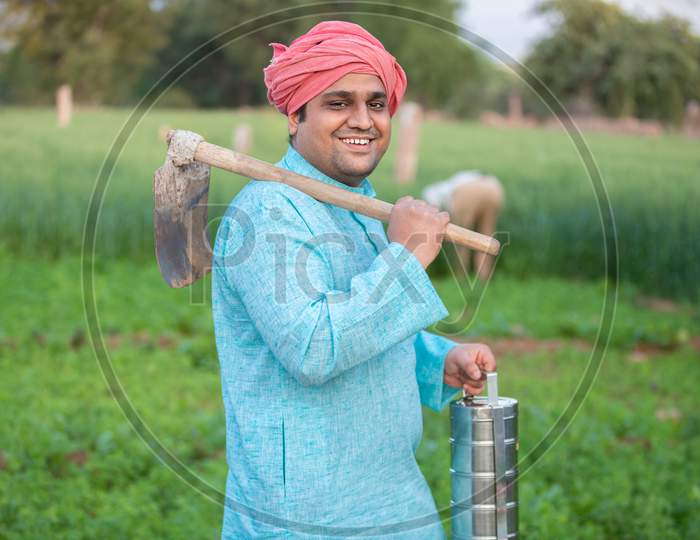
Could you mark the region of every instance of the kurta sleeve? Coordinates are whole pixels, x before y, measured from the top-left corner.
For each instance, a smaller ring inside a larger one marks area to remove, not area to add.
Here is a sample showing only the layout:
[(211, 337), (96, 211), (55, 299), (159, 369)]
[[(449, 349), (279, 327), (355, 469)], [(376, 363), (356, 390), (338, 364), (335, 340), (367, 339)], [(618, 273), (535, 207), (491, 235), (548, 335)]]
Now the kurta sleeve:
[(442, 410), (455, 396), (462, 389), (447, 385), (444, 381), (444, 362), (449, 351), (459, 344), (444, 337), (425, 331), (420, 331), (416, 336), (414, 344), (416, 355), (416, 375), (422, 404), (438, 412)]
[(447, 311), (420, 263), (412, 253), (399, 243), (389, 243), (363, 272), (353, 276), (348, 290), (335, 290), (331, 269), (305, 221), (284, 185), (259, 182), (268, 186), (245, 190), (236, 198), (240, 215), (221, 226), (225, 237), (216, 243), (215, 262), (223, 271), (227, 282), (236, 289), (257, 330), (273, 354), (299, 383), (306, 386), (320, 385), (349, 369), (379, 354), (447, 315)]

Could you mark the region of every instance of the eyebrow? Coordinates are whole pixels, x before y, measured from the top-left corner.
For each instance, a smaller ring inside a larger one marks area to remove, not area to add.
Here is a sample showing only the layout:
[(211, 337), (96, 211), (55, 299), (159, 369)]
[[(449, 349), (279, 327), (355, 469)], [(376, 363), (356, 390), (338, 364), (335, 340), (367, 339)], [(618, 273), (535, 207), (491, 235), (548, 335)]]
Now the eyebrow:
[[(327, 99), (332, 97), (343, 98), (348, 99), (353, 97), (355, 93), (347, 91), (339, 90), (341, 91), (334, 91), (323, 94), (323, 98)], [(381, 91), (373, 91), (369, 96), (370, 100), (374, 99), (387, 98), (385, 92)]]

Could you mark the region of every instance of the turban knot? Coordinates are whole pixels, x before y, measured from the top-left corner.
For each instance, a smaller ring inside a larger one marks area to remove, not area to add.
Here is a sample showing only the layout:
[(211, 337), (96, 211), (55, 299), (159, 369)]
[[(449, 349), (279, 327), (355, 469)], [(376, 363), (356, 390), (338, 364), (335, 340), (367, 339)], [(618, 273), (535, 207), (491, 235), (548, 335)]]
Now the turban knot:
[(279, 43), (269, 43), (273, 48), (273, 57), (264, 72), (268, 101), (283, 114), (288, 115), (296, 111), (304, 104), (318, 95), (348, 73), (360, 73), (376, 75), (382, 82), (387, 94), (389, 113), (393, 116), (405, 92), (407, 81), (405, 73), (394, 57), (383, 47), (382, 43), (359, 25), (342, 21), (326, 21), (318, 24), (292, 42), (288, 47)]

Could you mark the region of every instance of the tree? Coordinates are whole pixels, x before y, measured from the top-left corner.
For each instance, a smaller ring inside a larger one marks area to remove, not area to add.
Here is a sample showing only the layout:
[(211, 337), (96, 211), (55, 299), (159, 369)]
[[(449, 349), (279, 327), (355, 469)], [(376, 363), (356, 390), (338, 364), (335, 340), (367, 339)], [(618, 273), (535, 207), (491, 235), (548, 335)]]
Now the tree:
[(681, 122), (686, 101), (697, 98), (700, 86), (700, 39), (692, 33), (688, 22), (670, 16), (654, 21), (642, 21), (626, 13), (618, 6), (599, 0), (547, 0), (536, 7), (539, 13), (552, 15), (555, 19), (554, 31), (536, 44), (525, 63), (555, 95), (569, 103), (578, 98), (589, 98), (603, 113), (613, 116), (631, 115), (676, 123)]
[[(416, 101), (427, 107), (438, 109), (450, 108), (454, 112), (469, 114), (475, 112), (470, 107), (454, 104), (464, 93), (466, 87), (484, 77), (487, 72), (486, 65), (473, 48), (453, 36), (438, 29), (426, 26), (419, 22), (397, 18), (367, 15), (354, 15), (348, 19), (363, 26), (380, 40), (384, 45), (399, 61), (406, 72), (408, 80), (407, 97)], [(454, 0), (441, 0), (430, 2), (429, 14), (441, 16), (448, 21), (454, 21), (460, 3)], [(388, 2), (419, 10), (424, 10), (425, 3), (417, 0)], [(416, 18), (421, 19), (417, 12)]]
[[(206, 47), (206, 52), (211, 54), (178, 82), (178, 87), (192, 97), (199, 106), (232, 106), (267, 103), (262, 71), (272, 57), (270, 42), (288, 43), (317, 23), (331, 18), (356, 22), (378, 37), (405, 69), (409, 80), (408, 97), (417, 100), (430, 107), (443, 107), (463, 82), (481, 76), (480, 65), (473, 50), (446, 34), (400, 18), (375, 15), (361, 15), (344, 12), (331, 16), (308, 16), (258, 29), (246, 26), (251, 34), (228, 44), (234, 33), (229, 30), (253, 18), (285, 8), (306, 5), (305, 0), (268, 0), (264, 5), (257, 0), (237, 1), (235, 11), (226, 0), (176, 0), (167, 5), (174, 21), (169, 30), (169, 45), (158, 53), (158, 60), (144, 77), (140, 85), (143, 92), (166, 71), (198, 47), (216, 36)], [(430, 11), (453, 21), (457, 4), (456, 0), (437, 0), (430, 5)], [(204, 56), (199, 53), (180, 65), (172, 76), (177, 76), (190, 68), (195, 58)], [(419, 1), (401, 2), (401, 6), (422, 7)]]
[(302, 34), (309, 19), (295, 20), (276, 24), (258, 30), (252, 20), (265, 14), (305, 3), (301, 0), (269, 0), (264, 4), (258, 0), (241, 0), (233, 4), (226, 0), (172, 0), (165, 8), (171, 21), (168, 31), (167, 46), (162, 47), (157, 53), (156, 60), (144, 74), (138, 85), (138, 92), (143, 94), (169, 70), (168, 80), (178, 79), (176, 87), (180, 92), (189, 96), (195, 105), (207, 107), (228, 107), (266, 103), (266, 89), (264, 85), (262, 69), (269, 63), (273, 50), (268, 44), (275, 41), (284, 41), (283, 36)]
[(152, 60), (152, 53), (163, 44), (167, 20), (153, 9), (149, 3), (141, 0), (121, 0), (117, 2), (94, 2), (90, 0), (39, 0), (31, 2), (20, 0), (3, 0), (0, 4), (0, 38), (11, 45), (4, 61), (4, 78), (13, 81), (14, 93), (11, 98), (28, 101), (22, 91), (29, 93), (30, 101), (46, 101), (52, 99), (53, 92), (59, 84), (68, 83), (73, 86), (74, 94), (79, 101), (94, 103), (117, 103), (125, 101), (130, 95), (131, 87), (141, 72)]
[[(313, 15), (313, 5), (306, 0), (211, 0), (121, 0), (117, 2), (95, 2), (91, 0), (0, 0), (0, 46), (5, 38), (11, 45), (5, 55), (0, 54), (0, 81), (13, 81), (0, 89), (0, 99), (15, 102), (33, 103), (50, 101), (57, 86), (65, 82), (73, 84), (76, 100), (84, 102), (119, 104), (136, 101), (162, 81), (151, 95), (156, 97), (160, 89), (177, 80), (173, 91), (164, 96), (165, 102), (177, 95), (180, 104), (214, 107), (266, 104), (266, 92), (262, 71), (272, 57), (271, 42), (287, 43), (321, 20), (334, 18), (360, 23), (379, 38), (404, 67), (409, 78), (408, 97), (430, 107), (448, 107), (457, 112), (471, 110), (476, 100), (465, 106), (462, 95), (474, 95), (475, 82), (484, 75), (483, 65), (473, 50), (449, 34), (403, 18), (347, 12), (347, 2), (338, 2), (338, 13), (322, 17)], [(430, 4), (430, 12), (452, 22), (459, 4), (458, 0), (436, 0)], [(388, 0), (385, 4), (421, 9), (424, 5), (418, 0)], [(301, 16), (285, 21), (284, 8), (303, 7)], [(263, 16), (265, 25), (249, 22)]]

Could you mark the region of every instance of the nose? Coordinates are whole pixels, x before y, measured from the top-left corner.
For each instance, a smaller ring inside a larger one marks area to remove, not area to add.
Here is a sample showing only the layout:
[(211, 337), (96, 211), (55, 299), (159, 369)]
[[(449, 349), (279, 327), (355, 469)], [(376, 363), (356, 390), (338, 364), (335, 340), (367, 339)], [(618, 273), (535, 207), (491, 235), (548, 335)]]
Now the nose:
[(361, 130), (368, 130), (372, 127), (373, 123), (367, 107), (364, 103), (360, 103), (353, 107), (347, 122), (348, 126), (354, 128)]

